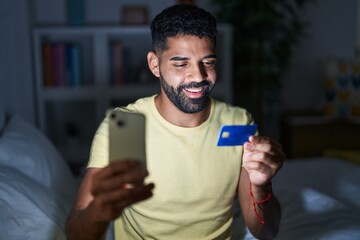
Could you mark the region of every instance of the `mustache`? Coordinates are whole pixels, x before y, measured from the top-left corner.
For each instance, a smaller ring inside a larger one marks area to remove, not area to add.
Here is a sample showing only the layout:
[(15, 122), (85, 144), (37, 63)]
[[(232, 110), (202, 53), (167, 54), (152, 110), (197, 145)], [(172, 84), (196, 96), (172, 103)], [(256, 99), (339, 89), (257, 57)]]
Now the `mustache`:
[(210, 86), (210, 82), (208, 80), (204, 80), (200, 82), (191, 82), (185, 85), (184, 83), (184, 85), (180, 85), (178, 88), (178, 90), (181, 90), (185, 88), (195, 88)]

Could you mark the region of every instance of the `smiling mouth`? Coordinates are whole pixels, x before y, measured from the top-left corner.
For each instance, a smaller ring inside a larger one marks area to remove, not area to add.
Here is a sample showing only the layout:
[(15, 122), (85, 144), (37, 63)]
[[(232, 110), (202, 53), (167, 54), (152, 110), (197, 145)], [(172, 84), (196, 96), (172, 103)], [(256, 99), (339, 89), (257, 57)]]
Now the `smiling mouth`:
[(185, 88), (186, 91), (193, 93), (198, 93), (202, 91), (203, 91), (204, 88), (202, 87), (198, 88)]
[(206, 87), (205, 86), (201, 87), (185, 88), (183, 89), (185, 93), (189, 98), (196, 99), (201, 98), (205, 95), (206, 91)]
[(179, 90), (182, 90), (188, 97), (193, 98), (200, 98), (207, 94), (208, 89), (210, 85), (210, 82), (205, 80), (201, 81), (203, 82), (192, 82), (186, 85), (181, 86)]

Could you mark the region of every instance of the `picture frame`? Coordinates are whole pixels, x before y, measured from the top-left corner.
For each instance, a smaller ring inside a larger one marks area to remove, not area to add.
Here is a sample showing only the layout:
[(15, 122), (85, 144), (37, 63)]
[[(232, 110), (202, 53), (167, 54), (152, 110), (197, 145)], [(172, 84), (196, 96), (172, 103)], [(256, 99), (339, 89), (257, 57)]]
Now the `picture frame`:
[(148, 18), (148, 10), (147, 6), (136, 6), (126, 5), (121, 8), (121, 14), (122, 18), (121, 19), (121, 23), (124, 25), (144, 25), (149, 23)]

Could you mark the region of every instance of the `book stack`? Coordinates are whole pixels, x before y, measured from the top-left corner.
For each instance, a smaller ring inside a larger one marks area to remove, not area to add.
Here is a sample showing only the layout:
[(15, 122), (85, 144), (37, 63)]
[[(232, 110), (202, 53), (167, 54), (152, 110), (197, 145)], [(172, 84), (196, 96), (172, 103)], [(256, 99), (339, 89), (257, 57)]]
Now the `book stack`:
[(43, 86), (48, 87), (63, 87), (70, 86), (70, 87), (82, 85), (81, 62), (81, 50), (79, 45), (75, 43), (43, 43), (42, 46)]

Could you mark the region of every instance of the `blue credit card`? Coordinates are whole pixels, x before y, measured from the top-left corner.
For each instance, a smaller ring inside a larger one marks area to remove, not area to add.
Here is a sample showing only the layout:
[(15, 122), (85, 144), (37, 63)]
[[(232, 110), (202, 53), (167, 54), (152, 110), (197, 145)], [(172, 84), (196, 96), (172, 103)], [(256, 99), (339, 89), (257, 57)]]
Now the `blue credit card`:
[(257, 130), (257, 125), (255, 124), (251, 124), (253, 125), (223, 125), (220, 130), (218, 139), (217, 146), (238, 146), (242, 145), (246, 142), (248, 142), (250, 136), (255, 134)]

